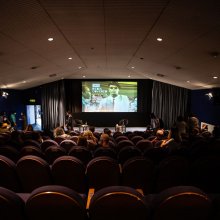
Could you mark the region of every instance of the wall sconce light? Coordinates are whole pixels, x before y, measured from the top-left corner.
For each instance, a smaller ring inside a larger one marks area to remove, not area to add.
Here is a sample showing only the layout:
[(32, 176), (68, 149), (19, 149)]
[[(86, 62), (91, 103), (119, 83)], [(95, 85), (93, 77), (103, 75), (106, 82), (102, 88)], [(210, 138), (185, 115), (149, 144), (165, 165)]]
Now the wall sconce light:
[(208, 97), (210, 101), (213, 97), (213, 94), (210, 92), (206, 94), (204, 94), (208, 96)]
[(7, 98), (9, 94), (10, 93), (8, 93), (4, 91), (0, 91), (0, 97), (3, 96), (1, 97)]

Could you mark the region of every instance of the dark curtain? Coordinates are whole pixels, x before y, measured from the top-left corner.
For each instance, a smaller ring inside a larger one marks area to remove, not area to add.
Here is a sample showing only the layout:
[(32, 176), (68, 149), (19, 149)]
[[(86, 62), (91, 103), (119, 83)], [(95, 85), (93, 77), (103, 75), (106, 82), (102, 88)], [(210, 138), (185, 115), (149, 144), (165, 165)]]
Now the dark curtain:
[(153, 83), (152, 96), (152, 109), (151, 107), (152, 112), (154, 112), (157, 117), (161, 118), (164, 122), (165, 128), (169, 129), (174, 123), (179, 115), (185, 116), (187, 113), (188, 107), (188, 103), (189, 91), (190, 90), (179, 87), (168, 84), (162, 83), (163, 82), (154, 81)]
[(138, 112), (145, 112), (146, 114), (146, 120), (147, 118), (147, 117), (150, 113), (151, 109), (152, 95), (152, 91), (153, 81), (151, 80), (139, 80), (138, 83), (138, 95), (139, 99), (138, 104)]
[(82, 98), (82, 80), (65, 80), (65, 84), (66, 98), (66, 109), (72, 112), (74, 118), (74, 113), (80, 113), (82, 109), (81, 96)]
[(45, 131), (46, 130), (50, 130), (55, 128), (58, 124), (62, 126), (63, 125), (65, 124), (65, 91), (64, 84), (63, 80), (44, 85), (41, 87), (42, 101), (42, 110), (43, 114), (42, 118)]

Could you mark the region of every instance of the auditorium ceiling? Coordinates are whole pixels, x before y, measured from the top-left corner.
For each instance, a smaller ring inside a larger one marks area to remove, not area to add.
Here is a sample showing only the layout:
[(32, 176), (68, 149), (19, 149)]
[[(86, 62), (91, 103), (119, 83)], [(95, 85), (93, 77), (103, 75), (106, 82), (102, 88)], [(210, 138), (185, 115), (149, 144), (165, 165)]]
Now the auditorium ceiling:
[(62, 79), (127, 79), (132, 80), (151, 79), (194, 90), (220, 87), (220, 0), (215, 0), (2, 0), (0, 7), (0, 88), (17, 89), (26, 89)]

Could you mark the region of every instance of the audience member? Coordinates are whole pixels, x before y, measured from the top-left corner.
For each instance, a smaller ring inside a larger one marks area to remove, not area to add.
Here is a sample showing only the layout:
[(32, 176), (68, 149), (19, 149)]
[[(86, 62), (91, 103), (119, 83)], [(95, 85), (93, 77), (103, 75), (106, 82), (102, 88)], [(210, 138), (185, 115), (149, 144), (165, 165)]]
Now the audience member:
[(33, 126), (30, 124), (29, 123), (25, 129), (25, 132), (32, 131), (30, 132), (34, 131)]
[(25, 130), (27, 126), (27, 121), (26, 116), (22, 111), (21, 113), (21, 117), (19, 119), (21, 122), (21, 130)]
[(82, 146), (87, 147), (88, 145), (87, 138), (81, 135), (78, 137), (77, 144), (78, 146)]
[(179, 134), (181, 138), (187, 137), (187, 134), (188, 126), (186, 122), (183, 117), (184, 116), (179, 115), (181, 116), (178, 116), (174, 126), (177, 127)]
[(164, 138), (164, 130), (162, 129), (160, 129), (156, 131), (156, 137), (151, 141), (154, 146), (157, 142), (158, 142), (163, 140)]
[(99, 146), (101, 147), (108, 148), (109, 147), (109, 143), (110, 139), (108, 134), (103, 133), (100, 137)]
[(180, 145), (180, 144), (182, 140), (179, 134), (178, 128), (174, 127), (173, 126), (170, 130), (167, 138), (163, 140), (160, 146), (166, 148), (168, 148), (171, 152), (177, 150)]
[(150, 116), (150, 120), (151, 128), (154, 130), (156, 130), (160, 128), (160, 124), (158, 116), (157, 118), (154, 113), (151, 113)]
[(98, 143), (97, 139), (90, 130), (86, 130), (88, 131), (83, 131), (85, 132), (81, 135), (87, 139), (88, 146), (89, 150), (95, 150), (95, 149), (97, 146), (97, 141)]
[(98, 110), (98, 111), (105, 112), (110, 112), (108, 111), (115, 112), (129, 112), (129, 100), (127, 96), (119, 94), (120, 86), (117, 82), (111, 82), (108, 84), (108, 88), (109, 96), (106, 97), (101, 100), (100, 103)]
[(67, 111), (66, 114), (66, 121), (65, 125), (68, 131), (72, 131), (73, 129), (73, 120), (72, 113), (69, 111)]
[(192, 134), (193, 134), (193, 136), (196, 131), (200, 131), (199, 121), (197, 117), (192, 113), (190, 113), (188, 120), (188, 127), (190, 136)]
[(65, 138), (69, 138), (70, 136), (69, 135), (65, 133), (64, 129), (62, 127), (58, 127), (56, 128), (55, 128), (53, 133), (54, 137), (55, 138), (59, 136)]

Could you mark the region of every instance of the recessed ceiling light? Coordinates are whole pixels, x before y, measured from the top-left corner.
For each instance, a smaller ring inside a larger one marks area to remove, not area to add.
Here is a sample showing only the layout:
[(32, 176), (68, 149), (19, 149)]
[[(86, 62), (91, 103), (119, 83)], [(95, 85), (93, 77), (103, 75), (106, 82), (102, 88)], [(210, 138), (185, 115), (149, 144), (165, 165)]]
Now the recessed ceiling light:
[(218, 79), (218, 77), (217, 76), (213, 76), (213, 79)]
[(83, 79), (84, 78), (87, 76), (83, 75)]
[(51, 36), (49, 39), (48, 37), (48, 41), (53, 41), (54, 40)]
[(70, 57), (67, 59), (72, 60), (72, 57)]
[(133, 66), (130, 68), (134, 69), (136, 67)]
[(190, 83), (189, 79), (188, 81), (185, 82)]
[(81, 69), (83, 67), (79, 66), (78, 69)]
[(160, 42), (164, 40), (163, 39), (158, 37), (157, 40), (158, 41)]

